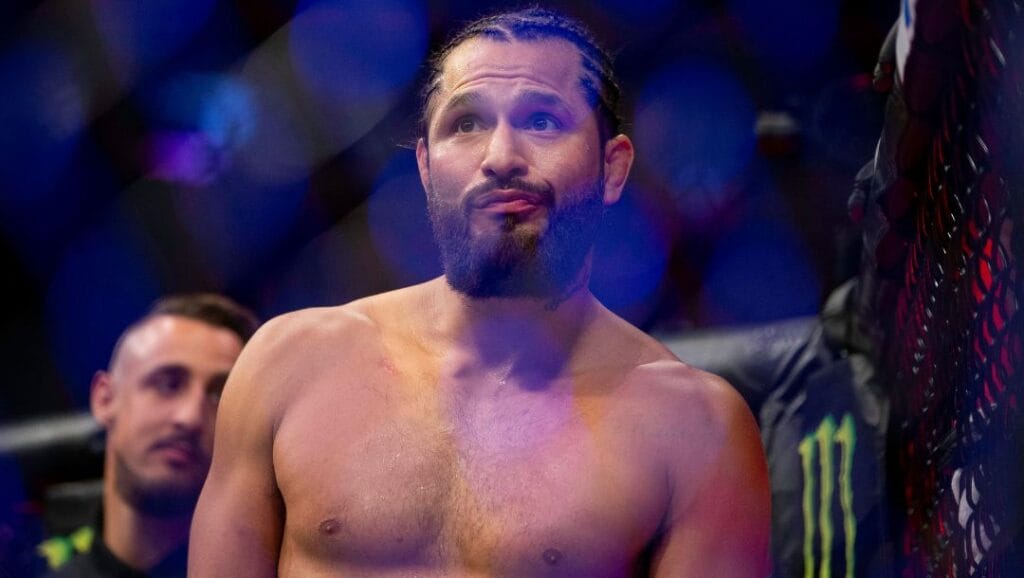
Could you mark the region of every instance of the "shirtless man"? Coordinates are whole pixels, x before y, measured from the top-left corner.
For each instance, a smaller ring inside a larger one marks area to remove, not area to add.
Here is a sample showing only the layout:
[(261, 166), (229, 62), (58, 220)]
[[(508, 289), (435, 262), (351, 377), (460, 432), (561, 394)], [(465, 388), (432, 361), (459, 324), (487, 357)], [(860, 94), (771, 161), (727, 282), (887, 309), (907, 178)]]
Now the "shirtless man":
[(424, 132), (415, 151), (445, 269), (444, 278), (336, 307), (295, 312), (267, 323), (242, 354), (223, 395), (212, 467), (193, 521), (189, 576), (604, 576), (757, 577), (766, 575), (769, 511), (766, 467), (754, 419), (729, 384), (677, 361), (664, 347), (603, 307), (587, 289), (592, 245), (604, 206), (619, 199), (633, 159), (633, 147), (615, 120), (616, 90), (607, 58), (577, 22), (534, 8), (472, 23), (440, 54), (425, 92)]

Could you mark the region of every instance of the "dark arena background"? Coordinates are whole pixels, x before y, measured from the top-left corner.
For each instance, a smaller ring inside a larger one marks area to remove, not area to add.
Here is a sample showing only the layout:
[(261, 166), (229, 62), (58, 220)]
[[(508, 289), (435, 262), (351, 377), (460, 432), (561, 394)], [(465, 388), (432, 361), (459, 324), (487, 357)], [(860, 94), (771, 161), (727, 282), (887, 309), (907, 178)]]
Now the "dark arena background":
[[(610, 309), (660, 338), (686, 361), (718, 372), (737, 385), (759, 420), (772, 471), (774, 575), (807, 578), (870, 576), (1024, 576), (1019, 548), (1024, 480), (1019, 413), (1024, 326), (1018, 307), (1023, 283), (1015, 258), (1024, 248), (1018, 223), (1024, 200), (1024, 24), (1020, 0), (692, 0), (547, 2), (584, 20), (614, 52), (637, 161), (622, 201), (608, 211), (596, 251), (592, 290)], [(222, 291), (267, 318), (299, 308), (338, 304), (440, 275), (412, 149), (424, 59), (459, 22), (522, 3), (396, 0), (152, 0), (47, 0), (0, 3), (0, 346), (0, 577), (30, 566), (33, 546), (46, 533), (68, 532), (79, 501), (94, 497), (102, 440), (87, 413), (90, 377), (104, 366), (121, 330), (163, 293)], [(905, 66), (894, 23), (915, 32)]]

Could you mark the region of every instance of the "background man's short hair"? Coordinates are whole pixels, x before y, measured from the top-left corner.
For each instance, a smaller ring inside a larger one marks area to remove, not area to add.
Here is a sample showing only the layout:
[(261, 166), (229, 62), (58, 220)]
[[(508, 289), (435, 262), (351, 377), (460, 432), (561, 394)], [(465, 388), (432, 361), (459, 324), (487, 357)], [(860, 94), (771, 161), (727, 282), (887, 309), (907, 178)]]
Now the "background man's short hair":
[(133, 331), (155, 316), (164, 315), (178, 316), (200, 321), (212, 326), (229, 330), (238, 336), (243, 344), (247, 343), (260, 325), (258, 317), (250, 310), (222, 295), (212, 293), (172, 294), (154, 302), (144, 315), (124, 330), (116, 343), (111, 356), (110, 367), (112, 367), (125, 340)]
[(210, 325), (227, 329), (235, 333), (244, 344), (252, 337), (259, 325), (258, 318), (253, 312), (224, 296), (211, 293), (196, 293), (169, 296), (159, 299), (152, 305), (144, 319), (157, 315), (174, 315), (202, 321)]
[(597, 112), (602, 141), (609, 139), (620, 132), (622, 123), (620, 108), (620, 88), (613, 69), (611, 55), (598, 44), (590, 30), (579, 20), (552, 10), (535, 7), (517, 11), (498, 13), (472, 21), (456, 32), (428, 61), (428, 77), (421, 94), (421, 135), (426, 137), (431, 110), (430, 103), (432, 97), (439, 87), (445, 62), (453, 50), (470, 39), (481, 37), (496, 41), (507, 42), (514, 40), (526, 42), (554, 38), (566, 40), (575, 46), (581, 55), (583, 74), (580, 79), (580, 85), (588, 101)]

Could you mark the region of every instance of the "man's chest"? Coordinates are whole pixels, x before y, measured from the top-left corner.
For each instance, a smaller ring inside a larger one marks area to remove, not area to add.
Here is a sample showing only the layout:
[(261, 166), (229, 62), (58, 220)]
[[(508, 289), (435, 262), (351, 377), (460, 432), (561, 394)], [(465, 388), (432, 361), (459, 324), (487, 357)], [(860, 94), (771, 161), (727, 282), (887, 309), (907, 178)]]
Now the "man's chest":
[(387, 567), (415, 566), (464, 568), (494, 574), (594, 574), (597, 569), (617, 574), (628, 571), (636, 555), (655, 536), (668, 502), (665, 473), (632, 446), (628, 434), (585, 421), (569, 398), (544, 402), (471, 404), (450, 412), (438, 412), (425, 405), (369, 396), (336, 405), (325, 399), (298, 403), (282, 423), (275, 442), (274, 468), (286, 508), (285, 544), (304, 556), (341, 563)]

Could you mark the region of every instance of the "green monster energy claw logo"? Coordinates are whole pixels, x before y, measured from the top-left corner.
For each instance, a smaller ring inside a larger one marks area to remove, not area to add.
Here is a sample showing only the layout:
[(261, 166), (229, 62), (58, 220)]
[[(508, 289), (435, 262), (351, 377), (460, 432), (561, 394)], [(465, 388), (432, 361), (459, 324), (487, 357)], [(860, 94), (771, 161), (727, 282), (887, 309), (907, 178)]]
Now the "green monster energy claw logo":
[[(814, 542), (817, 528), (821, 534), (820, 550), (821, 556), (817, 578), (831, 578), (831, 556), (834, 537), (832, 518), (832, 504), (836, 488), (835, 455), (835, 446), (839, 445), (840, 457), (838, 477), (840, 507), (842, 511), (846, 565), (845, 578), (854, 578), (856, 530), (856, 521), (853, 509), (852, 468), (856, 439), (855, 423), (851, 413), (845, 413), (837, 429), (835, 418), (830, 414), (823, 419), (817, 429), (803, 438), (799, 445), (804, 483), (802, 501), (804, 528), (803, 554), (804, 558), (804, 578), (815, 578)], [(820, 498), (815, 512), (816, 478), (820, 480)], [(817, 471), (814, 463), (817, 456)]]

